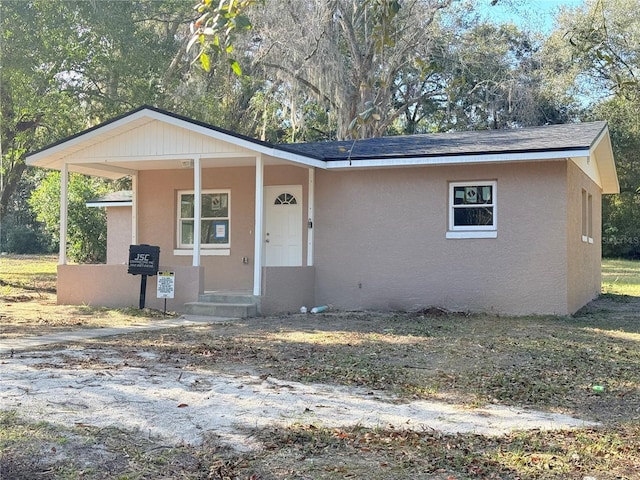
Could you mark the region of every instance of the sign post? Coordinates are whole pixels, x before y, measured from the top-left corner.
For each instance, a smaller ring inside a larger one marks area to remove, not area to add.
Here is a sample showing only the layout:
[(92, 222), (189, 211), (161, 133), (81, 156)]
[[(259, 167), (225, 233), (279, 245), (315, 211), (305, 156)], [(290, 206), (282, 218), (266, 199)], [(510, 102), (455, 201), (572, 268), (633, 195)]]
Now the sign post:
[(153, 276), (157, 274), (158, 270), (160, 250), (158, 246), (153, 246), (143, 244), (139, 245), (130, 245), (129, 253), (128, 274), (141, 275), (141, 282), (139, 302), (139, 308), (144, 310), (146, 297), (146, 292), (147, 276)]
[(157, 298), (164, 298), (164, 313), (166, 316), (167, 306), (167, 298), (174, 299), (175, 289), (175, 272), (166, 271), (164, 272), (158, 272), (157, 285)]

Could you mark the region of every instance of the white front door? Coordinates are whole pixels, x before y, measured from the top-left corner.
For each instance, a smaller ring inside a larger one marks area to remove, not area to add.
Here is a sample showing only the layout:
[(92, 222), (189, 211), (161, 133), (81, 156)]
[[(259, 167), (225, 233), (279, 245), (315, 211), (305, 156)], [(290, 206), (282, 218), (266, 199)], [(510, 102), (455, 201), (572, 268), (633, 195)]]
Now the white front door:
[(264, 266), (302, 266), (302, 228), (303, 224), (302, 209), (302, 185), (295, 186), (265, 186), (265, 234)]

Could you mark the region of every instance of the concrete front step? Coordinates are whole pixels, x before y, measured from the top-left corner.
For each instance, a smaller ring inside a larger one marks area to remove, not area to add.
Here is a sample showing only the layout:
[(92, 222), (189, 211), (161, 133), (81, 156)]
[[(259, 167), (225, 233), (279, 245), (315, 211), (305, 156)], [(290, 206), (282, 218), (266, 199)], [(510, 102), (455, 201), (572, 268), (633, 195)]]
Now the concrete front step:
[(210, 291), (200, 295), (197, 302), (190, 302), (185, 304), (185, 313), (197, 315), (225, 317), (244, 318), (256, 316), (258, 311), (258, 298), (254, 296), (248, 291)]
[(251, 293), (239, 292), (206, 292), (205, 294), (199, 295), (199, 302), (222, 303), (249, 304), (256, 304), (256, 298)]
[(198, 315), (222, 317), (244, 318), (257, 316), (257, 307), (255, 303), (215, 303), (207, 301), (200, 301), (198, 302), (189, 302), (185, 304), (185, 313), (193, 315)]

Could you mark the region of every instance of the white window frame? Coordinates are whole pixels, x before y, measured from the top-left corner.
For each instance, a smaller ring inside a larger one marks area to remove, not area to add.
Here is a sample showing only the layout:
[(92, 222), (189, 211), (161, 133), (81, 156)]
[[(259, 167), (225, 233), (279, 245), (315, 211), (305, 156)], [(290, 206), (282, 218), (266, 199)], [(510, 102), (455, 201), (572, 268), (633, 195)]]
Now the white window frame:
[[(231, 191), (228, 189), (212, 189), (208, 190), (202, 190), (202, 195), (213, 194), (227, 194), (228, 204), (227, 203), (228, 213), (227, 217), (201, 217), (199, 221), (219, 219), (228, 221), (227, 232), (228, 242), (224, 243), (201, 243), (201, 248), (205, 250), (221, 250), (218, 254), (222, 255), (227, 254), (230, 248), (231, 240)], [(182, 244), (182, 229), (181, 204), (181, 197), (184, 195), (195, 195), (194, 190), (181, 190), (177, 192), (176, 217), (176, 241), (177, 249), (173, 253), (178, 255), (182, 254), (186, 255), (193, 251), (194, 244)]]
[(594, 221), (593, 212), (593, 196), (589, 192), (588, 197), (588, 203), (587, 207), (588, 219), (588, 243), (592, 244), (594, 243), (593, 232), (593, 219)]
[[(497, 238), (497, 181), (493, 180), (489, 181), (483, 180), (481, 181), (449, 182), (448, 203), (449, 209), (448, 229), (446, 234), (446, 238), (451, 239), (481, 238)], [(493, 221), (492, 225), (471, 225), (457, 226), (454, 224), (455, 218), (455, 209), (460, 208), (476, 208), (472, 206), (466, 207), (456, 206), (454, 196), (455, 188), (460, 187), (485, 187), (488, 186), (492, 187), (492, 204), (480, 204), (493, 208)]]
[(581, 236), (582, 242), (592, 244), (594, 243), (593, 232), (593, 196), (586, 189), (582, 189), (581, 201), (582, 211), (582, 234)]

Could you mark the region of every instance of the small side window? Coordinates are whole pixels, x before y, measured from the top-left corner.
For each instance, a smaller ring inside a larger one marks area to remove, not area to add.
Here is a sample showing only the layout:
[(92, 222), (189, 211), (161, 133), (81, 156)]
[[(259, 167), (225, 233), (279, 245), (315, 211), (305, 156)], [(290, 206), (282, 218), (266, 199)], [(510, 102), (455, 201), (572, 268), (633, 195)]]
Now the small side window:
[(585, 189), (582, 189), (582, 235), (581, 237), (583, 242), (594, 244), (593, 233), (593, 199), (592, 195), (588, 193)]

